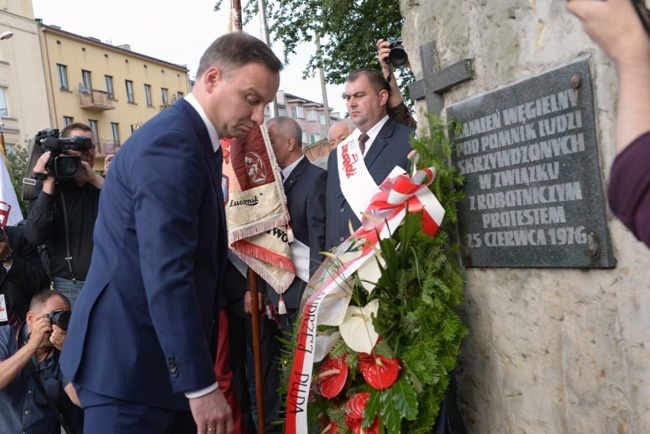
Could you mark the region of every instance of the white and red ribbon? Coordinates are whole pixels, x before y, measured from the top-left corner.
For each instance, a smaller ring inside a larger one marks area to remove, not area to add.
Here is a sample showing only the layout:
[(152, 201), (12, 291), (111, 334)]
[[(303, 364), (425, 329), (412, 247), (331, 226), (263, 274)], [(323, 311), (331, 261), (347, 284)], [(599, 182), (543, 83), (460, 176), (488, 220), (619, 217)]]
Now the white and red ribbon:
[(317, 288), (313, 293), (309, 294), (303, 308), (294, 354), (293, 366), (289, 380), (285, 430), (286, 434), (308, 433), (307, 407), (312, 379), (312, 372), (316, 347), (316, 330), (318, 325), (323, 324), (338, 326), (342, 321), (350, 299), (352, 291), (349, 281), (354, 272), (358, 270), (364, 262), (373, 257), (375, 249), (381, 239), (391, 237), (393, 233), (403, 222), (407, 212), (416, 212), (423, 211), (423, 231), (433, 237), (442, 222), (445, 210), (428, 188), (435, 176), (435, 169), (430, 168), (419, 171), (411, 178), (401, 169), (397, 167), (378, 188), (366, 210), (361, 227), (338, 247), (335, 252), (336, 258), (327, 258), (309, 282), (309, 287)]

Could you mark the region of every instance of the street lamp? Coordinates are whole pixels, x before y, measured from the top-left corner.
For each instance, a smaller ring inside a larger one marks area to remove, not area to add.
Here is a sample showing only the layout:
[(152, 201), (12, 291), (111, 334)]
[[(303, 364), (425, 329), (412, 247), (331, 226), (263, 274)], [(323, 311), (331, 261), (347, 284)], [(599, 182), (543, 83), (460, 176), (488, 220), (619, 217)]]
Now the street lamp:
[(0, 40), (4, 40), (9, 39), (12, 37), (13, 37), (13, 32), (10, 31), (6, 31), (0, 34)]

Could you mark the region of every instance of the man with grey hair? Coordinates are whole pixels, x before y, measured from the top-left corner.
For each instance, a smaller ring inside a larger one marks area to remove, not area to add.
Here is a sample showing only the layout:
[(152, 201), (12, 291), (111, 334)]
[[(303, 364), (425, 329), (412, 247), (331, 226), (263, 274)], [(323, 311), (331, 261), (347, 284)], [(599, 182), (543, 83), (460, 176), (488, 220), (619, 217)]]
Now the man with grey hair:
[(216, 39), (202, 57), (192, 93), (160, 113), (134, 132), (114, 158), (102, 190), (92, 263), (82, 292), (76, 304), (61, 361), (64, 374), (73, 381), (85, 411), (85, 431), (95, 434), (174, 433), (224, 434), (233, 430), (231, 411), (223, 394), (219, 391), (214, 369), (214, 352), (219, 321), (225, 317), (218, 313), (227, 248), (220, 139), (241, 138), (264, 121), (264, 108), (274, 98), (279, 85), (279, 72), (283, 66), (268, 46), (258, 39), (243, 33), (231, 33)]
[(344, 119), (338, 122), (337, 122), (330, 127), (328, 134), (328, 140), (330, 151), (332, 151), (354, 131), (355, 127), (350, 119)]

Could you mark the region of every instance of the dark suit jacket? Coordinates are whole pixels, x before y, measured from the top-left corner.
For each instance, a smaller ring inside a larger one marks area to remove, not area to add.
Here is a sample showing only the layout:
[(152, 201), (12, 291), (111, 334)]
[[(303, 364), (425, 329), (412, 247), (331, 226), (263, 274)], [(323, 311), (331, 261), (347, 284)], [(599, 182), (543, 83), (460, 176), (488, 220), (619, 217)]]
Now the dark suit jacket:
[[(412, 150), (409, 143), (409, 136), (415, 130), (399, 123), (390, 117), (378, 134), (364, 158), (365, 163), (374, 181), (379, 185), (392, 170), (397, 165), (407, 170), (409, 164), (408, 153)], [(354, 213), (341, 191), (336, 150), (332, 151), (329, 156), (328, 165), (326, 231), (326, 246), (327, 250), (337, 246), (350, 235), (348, 222), (351, 221), (355, 230), (361, 226), (360, 219)]]
[(50, 288), (50, 279), (42, 264), (36, 247), (30, 244), (24, 236), (24, 226), (8, 226), (4, 228), (7, 234), (10, 245), (14, 254), (14, 260), (12, 266), (8, 272), (0, 263), (0, 294), (4, 294), (7, 306), (24, 322), (33, 295), (38, 291)]
[[(313, 164), (305, 157), (298, 164), (284, 182), (284, 189), (287, 199), (287, 204), (290, 216), (290, 223), (295, 238), (310, 248), (310, 275), (316, 270), (324, 258), (320, 252), (324, 251), (325, 241), (325, 198), (327, 178), (327, 172)], [(282, 295), (287, 309), (298, 309), (306, 283), (296, 277), (291, 285)], [(264, 290), (277, 310), (280, 296), (266, 284)]]
[(138, 128), (116, 155), (102, 190), (99, 215), (95, 228), (95, 246), (88, 277), (73, 312), (61, 363), (64, 375), (80, 386), (94, 393), (135, 403), (173, 409), (189, 409), (184, 392), (199, 390), (216, 382), (209, 338), (217, 316), (217, 304), (226, 252), (225, 223), (221, 190), (221, 169), (217, 164), (206, 126), (196, 111), (183, 99)]

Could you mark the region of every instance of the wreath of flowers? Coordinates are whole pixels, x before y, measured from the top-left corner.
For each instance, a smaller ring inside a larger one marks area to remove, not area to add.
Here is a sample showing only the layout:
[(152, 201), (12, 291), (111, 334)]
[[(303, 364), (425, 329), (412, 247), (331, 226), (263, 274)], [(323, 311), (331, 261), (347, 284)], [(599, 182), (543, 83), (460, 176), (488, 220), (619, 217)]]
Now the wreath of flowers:
[[(437, 175), (429, 187), (445, 209), (445, 220), (435, 236), (431, 237), (422, 232), (422, 213), (407, 213), (404, 223), (392, 237), (379, 240), (371, 267), (364, 267), (356, 272), (349, 288), (352, 299), (340, 326), (319, 326), (318, 333), (327, 355), (314, 365), (308, 412), (311, 427), (317, 427), (321, 433), (429, 433), (438, 415), (440, 403), (449, 383), (449, 372), (454, 368), (462, 339), (468, 333), (455, 310), (461, 303), (464, 283), (457, 260), (458, 246), (453, 237), (456, 218), (455, 204), (463, 197), (456, 188), (463, 180), (455, 169), (447, 165), (452, 149), (444, 134), (445, 125), (439, 118), (430, 117), (431, 135), (412, 140), (411, 144), (418, 154), (420, 167), (435, 167)], [(285, 353), (285, 360), (290, 360), (293, 348), (291, 344)]]

